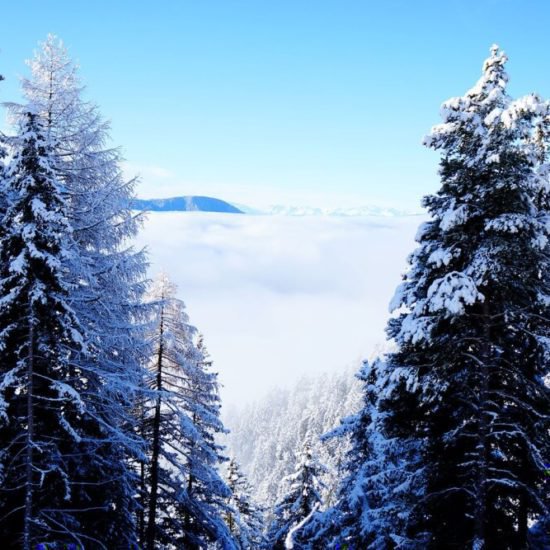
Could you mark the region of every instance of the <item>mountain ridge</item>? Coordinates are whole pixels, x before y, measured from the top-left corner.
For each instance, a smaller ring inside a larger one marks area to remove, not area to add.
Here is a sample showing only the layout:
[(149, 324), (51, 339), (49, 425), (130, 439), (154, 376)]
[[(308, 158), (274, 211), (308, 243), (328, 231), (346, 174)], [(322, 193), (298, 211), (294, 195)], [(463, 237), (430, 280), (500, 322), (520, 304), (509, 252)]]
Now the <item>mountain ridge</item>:
[(143, 210), (155, 212), (171, 212), (175, 211), (190, 212), (208, 212), (231, 213), (241, 214), (244, 212), (228, 202), (216, 198), (204, 196), (189, 195), (159, 199), (134, 199), (132, 206), (135, 210)]
[(197, 211), (201, 212), (234, 213), (254, 215), (269, 215), (299, 217), (312, 216), (353, 217), (395, 217), (417, 215), (422, 214), (420, 210), (414, 211), (374, 205), (366, 205), (344, 208), (340, 207), (334, 208), (324, 208), (308, 206), (284, 205), (271, 205), (265, 208), (258, 208), (238, 203), (233, 203), (212, 197), (189, 195), (184, 196), (156, 199), (134, 199), (133, 208), (137, 210), (144, 210), (154, 212), (188, 212)]

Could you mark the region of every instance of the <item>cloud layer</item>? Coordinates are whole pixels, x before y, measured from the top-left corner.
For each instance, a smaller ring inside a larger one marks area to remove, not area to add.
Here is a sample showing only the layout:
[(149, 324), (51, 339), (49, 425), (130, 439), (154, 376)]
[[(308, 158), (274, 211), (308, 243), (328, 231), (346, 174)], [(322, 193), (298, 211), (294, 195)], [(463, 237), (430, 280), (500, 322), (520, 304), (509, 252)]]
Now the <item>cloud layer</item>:
[(388, 316), (387, 305), (406, 265), (406, 256), (414, 246), (413, 237), (420, 221), (419, 217), (357, 218), (253, 216), (201, 213), (151, 213), (137, 242), (148, 247), (152, 261), (151, 274), (165, 269), (178, 285), (180, 297), (186, 302), (192, 323), (202, 331), (223, 383), (223, 396), (227, 403), (235, 403), (256, 398), (275, 385), (285, 385), (307, 373), (335, 370), (370, 354), (384, 339), (384, 327)]

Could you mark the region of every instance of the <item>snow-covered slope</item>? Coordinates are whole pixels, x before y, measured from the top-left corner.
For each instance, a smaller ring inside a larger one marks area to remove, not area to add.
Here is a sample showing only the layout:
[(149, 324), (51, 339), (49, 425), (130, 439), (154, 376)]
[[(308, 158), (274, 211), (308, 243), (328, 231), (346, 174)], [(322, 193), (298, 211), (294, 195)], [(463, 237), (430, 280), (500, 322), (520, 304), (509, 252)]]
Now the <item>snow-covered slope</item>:
[(223, 442), (227, 443), (227, 452), (240, 463), (253, 487), (255, 499), (270, 509), (283, 493), (286, 487), (282, 480), (293, 471), (298, 457), (306, 441), (310, 443), (315, 453), (328, 470), (323, 480), (324, 484), (323, 498), (327, 503), (333, 497), (347, 445), (347, 439), (334, 439), (324, 443), (320, 442), (320, 436), (340, 425), (341, 418), (357, 412), (361, 402), (361, 384), (354, 376), (360, 365), (356, 363), (330, 375), (324, 374), (302, 378), (291, 389), (275, 389), (259, 401), (243, 406), (233, 406), (226, 412), (224, 422), (230, 432)]

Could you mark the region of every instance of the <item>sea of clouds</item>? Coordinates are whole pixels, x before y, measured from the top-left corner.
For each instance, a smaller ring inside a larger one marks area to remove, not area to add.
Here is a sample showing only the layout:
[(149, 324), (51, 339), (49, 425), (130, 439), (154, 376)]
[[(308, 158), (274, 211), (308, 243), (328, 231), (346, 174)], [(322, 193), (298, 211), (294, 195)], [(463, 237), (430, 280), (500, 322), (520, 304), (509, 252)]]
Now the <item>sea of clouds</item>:
[(239, 215), (196, 212), (149, 213), (137, 245), (148, 247), (151, 261), (151, 276), (164, 269), (178, 285), (180, 297), (185, 301), (192, 323), (202, 332), (223, 385), (222, 396), (226, 403), (235, 404), (259, 398), (271, 387), (295, 382), (302, 375), (338, 369), (371, 355), (385, 340), (384, 329), (388, 316), (388, 304), (406, 266), (406, 257), (414, 248), (414, 235), (422, 218), (418, 216), (374, 217), (270, 216)]

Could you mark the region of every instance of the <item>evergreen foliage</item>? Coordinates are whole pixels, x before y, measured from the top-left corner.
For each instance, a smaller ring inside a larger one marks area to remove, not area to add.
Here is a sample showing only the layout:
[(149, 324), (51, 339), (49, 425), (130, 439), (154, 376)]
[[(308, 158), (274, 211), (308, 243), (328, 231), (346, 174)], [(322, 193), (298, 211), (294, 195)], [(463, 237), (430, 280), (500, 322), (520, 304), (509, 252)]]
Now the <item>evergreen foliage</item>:
[(148, 381), (151, 390), (142, 407), (141, 415), (142, 437), (149, 442), (148, 460), (141, 465), (141, 505), (143, 509), (139, 521), (142, 543), (145, 548), (167, 547), (204, 548), (210, 543), (218, 543), (224, 549), (236, 548), (232, 535), (222, 518), (229, 509), (226, 502), (232, 493), (219, 475), (218, 468), (224, 459), (220, 454), (221, 448), (215, 443), (214, 435), (225, 431), (219, 419), (219, 398), (217, 394), (216, 374), (207, 370), (211, 363), (207, 359), (201, 337), (197, 336), (195, 328), (191, 326), (182, 301), (175, 297), (176, 288), (163, 274), (156, 282), (149, 297), (157, 307), (150, 329), (151, 353)]
[(410, 258), (411, 268), (395, 297), (393, 307), (405, 306), (406, 311), (390, 322), (388, 332), (401, 346), (388, 360), (398, 380), (380, 406), (387, 412), (383, 430), (387, 437), (402, 437), (403, 432), (413, 434), (422, 444), (425, 495), (413, 509), (402, 536), (415, 546), (434, 548), (449, 546), (498, 549), (526, 547), (529, 522), (547, 517), (550, 504), (544, 469), (550, 457), (549, 426), (550, 390), (543, 380), (548, 371), (548, 253), (548, 167), (541, 159), (538, 132), (548, 133), (548, 105), (532, 95), (514, 102), (506, 93), (505, 55), (494, 46), (478, 84), (463, 97), (449, 100), (442, 109), (443, 122), (426, 139), (426, 145), (442, 151), (440, 191), (424, 201), (433, 218), (419, 230), (419, 247)]
[(319, 518), (316, 540), (345, 542), (353, 547), (386, 548), (470, 548), (491, 550), (544, 547), (542, 533), (549, 517), (549, 494), (545, 465), (550, 461), (550, 391), (548, 383), (549, 280), (548, 169), (546, 162), (549, 105), (533, 95), (513, 101), (507, 94), (506, 56), (495, 46), (484, 65), (481, 79), (465, 96), (449, 100), (442, 107), (443, 122), (425, 140), (426, 145), (442, 152), (440, 168), (441, 190), (423, 201), (432, 218), (418, 232), (419, 247), (409, 258), (410, 268), (390, 305), (398, 313), (388, 324), (388, 334), (398, 345), (398, 350), (360, 374), (365, 383), (363, 410), (343, 423), (342, 433), (351, 433), (352, 445), (337, 504)]
[(276, 388), (262, 399), (244, 406), (230, 408), (224, 415), (225, 423), (230, 429), (227, 439), (228, 454), (235, 456), (251, 484), (254, 498), (265, 510), (265, 518), (267, 525), (271, 523), (273, 507), (284, 496), (285, 486), (283, 479), (294, 472), (297, 455), (302, 451), (304, 441), (310, 441), (313, 452), (328, 469), (322, 476), (323, 487), (320, 492), (326, 506), (334, 504), (349, 442), (345, 437), (321, 441), (321, 436), (335, 428), (342, 418), (355, 413), (361, 405), (361, 386), (356, 377), (357, 366), (352, 365), (338, 372), (301, 378), (292, 388)]
[[(424, 145), (440, 152), (441, 189), (423, 200), (431, 219), (420, 227), (408, 270), (393, 299), (387, 333), (397, 348), (372, 362), (365, 362), (357, 376), (363, 388), (360, 408), (318, 442), (316, 437), (357, 404), (355, 388), (346, 376), (304, 382), (294, 392), (276, 391), (263, 407), (251, 406), (235, 421), (246, 440), (232, 439), (246, 462), (229, 461), (226, 483), (219, 472), (227, 459), (220, 441), (227, 433), (222, 421), (218, 379), (200, 333), (194, 328), (167, 275), (158, 278), (144, 303), (146, 257), (129, 244), (141, 224), (132, 212), (134, 181), (123, 178), (120, 151), (108, 147), (109, 128), (95, 105), (85, 100), (77, 69), (60, 41), (50, 34), (30, 64), (32, 75), (22, 82), (25, 104), (9, 104), (17, 135), (0, 139), (0, 534), (3, 549), (77, 544), (81, 548), (208, 549), (367, 548), (371, 550), (465, 548), (476, 550), (544, 549), (550, 547), (550, 169), (548, 160), (550, 104), (533, 94), (514, 101), (507, 93), (506, 56), (494, 45), (478, 83), (464, 95), (443, 103), (441, 123), (433, 128)], [(274, 505), (268, 531), (239, 463), (250, 473), (263, 502)], [(317, 450), (331, 462), (332, 473), (317, 460)], [(303, 450), (292, 465), (297, 447)]]
[[(71, 60), (62, 42), (50, 34), (30, 62), (31, 77), (22, 79), (23, 95), (43, 122), (45, 132), (52, 145), (51, 156), (55, 164), (55, 171), (66, 206), (66, 216), (72, 228), (74, 251), (66, 263), (66, 278), (71, 286), (69, 300), (88, 336), (89, 355), (76, 354), (71, 360), (79, 365), (87, 379), (82, 398), (99, 429), (93, 436), (93, 444), (82, 452), (94, 460), (84, 460), (80, 467), (88, 470), (86, 477), (98, 485), (96, 491), (88, 490), (82, 497), (84, 501), (105, 511), (104, 517), (96, 513), (97, 522), (90, 525), (90, 531), (106, 542), (132, 544), (135, 540), (133, 505), (137, 481), (132, 463), (142, 454), (143, 444), (135, 434), (133, 412), (143, 376), (144, 337), (141, 322), (145, 314), (141, 301), (144, 289), (145, 259), (142, 253), (137, 253), (126, 243), (136, 235), (139, 224), (130, 211), (134, 182), (122, 179), (120, 151), (106, 147), (109, 136), (109, 126), (101, 117), (95, 105), (83, 99), (84, 88), (80, 84), (77, 67)], [(9, 104), (12, 115), (17, 122), (26, 109), (25, 105)]]
[[(343, 473), (334, 504), (315, 516), (306, 529), (304, 536), (314, 548), (348, 544), (354, 547), (382, 550), (395, 548), (399, 541), (394, 539), (395, 526), (402, 523), (409, 507), (414, 505), (413, 499), (407, 496), (416, 484), (415, 474), (411, 466), (418, 463), (419, 458), (416, 449), (416, 441), (410, 439), (406, 442), (403, 438), (398, 441), (386, 439), (382, 433), (384, 414), (379, 408), (379, 403), (389, 382), (387, 364), (382, 360), (376, 360), (371, 363), (365, 362), (357, 375), (363, 386), (363, 404), (358, 412), (343, 419), (340, 426), (323, 436), (323, 440), (349, 438), (351, 443), (342, 466)], [(416, 499), (420, 494), (412, 492)]]
[(253, 502), (249, 483), (235, 459), (231, 459), (228, 466), (227, 473), (227, 485), (231, 492), (231, 496), (229, 502), (231, 508), (226, 515), (226, 522), (239, 547), (244, 550), (252, 550), (262, 547), (266, 541), (263, 534), (264, 526), (263, 514), (259, 507)]
[(86, 383), (83, 373), (71, 357), (88, 355), (85, 334), (77, 317), (68, 302), (71, 288), (66, 279), (68, 258), (74, 253), (75, 245), (67, 218), (67, 207), (55, 175), (50, 143), (37, 114), (30, 111), (14, 144), (14, 155), (2, 184), (1, 192), (8, 202), (1, 221), (3, 233), (0, 243), (0, 347), (3, 357), (0, 375), (0, 531), (6, 544), (30, 550), (40, 541), (91, 542), (102, 543), (85, 534), (85, 525), (100, 509), (82, 504), (80, 497), (86, 481), (78, 464), (81, 444), (87, 439), (91, 424), (95, 424), (82, 399)]
[(284, 497), (275, 505), (274, 518), (267, 534), (268, 543), (267, 548), (275, 550), (283, 550), (293, 544), (305, 544), (301, 537), (302, 531), (307, 527), (307, 523), (320, 508), (322, 504), (320, 478), (326, 467), (318, 462), (317, 458), (312, 451), (310, 443), (306, 442), (302, 451), (299, 456), (294, 472), (285, 479), (287, 486), (287, 491)]

